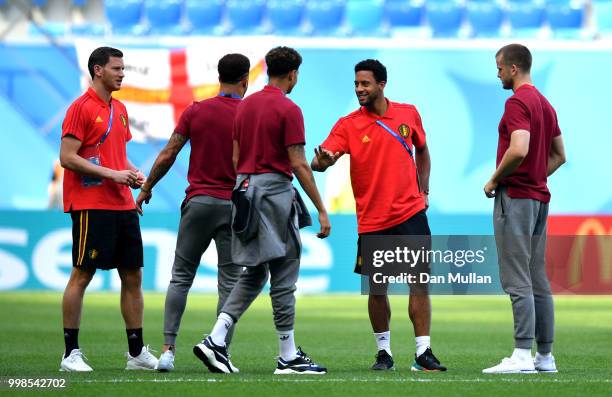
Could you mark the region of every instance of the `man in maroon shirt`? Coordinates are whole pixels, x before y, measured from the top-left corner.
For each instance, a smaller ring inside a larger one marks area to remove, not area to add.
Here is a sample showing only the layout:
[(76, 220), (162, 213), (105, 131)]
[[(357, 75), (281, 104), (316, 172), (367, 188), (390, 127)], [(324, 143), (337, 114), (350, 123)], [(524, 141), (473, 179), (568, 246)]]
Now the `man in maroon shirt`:
[(233, 136), (233, 157), (238, 175), (232, 199), (234, 203), (232, 231), (232, 258), (235, 263), (246, 267), (224, 305), (209, 336), (195, 346), (193, 350), (211, 372), (233, 373), (238, 371), (230, 362), (226, 346), (226, 333), (240, 318), (270, 279), (270, 293), (279, 346), (279, 356), (275, 374), (326, 374), (326, 369), (314, 363), (294, 342), (295, 292), (299, 272), (301, 249), (299, 229), (299, 215), (306, 210), (298, 204), (297, 193), (292, 184), (293, 173), (317, 209), (320, 226), (318, 237), (323, 238), (329, 235), (331, 226), (304, 152), (305, 137), (303, 117), (300, 108), (287, 97), (298, 82), (298, 70), (303, 60), (298, 52), (289, 47), (278, 47), (269, 51), (265, 57), (269, 82), (263, 90), (248, 97), (239, 106), (235, 120)]
[[(216, 97), (192, 104), (183, 113), (168, 143), (158, 156), (137, 199), (137, 207), (142, 213), (142, 202), (148, 203), (152, 196), (152, 189), (171, 167), (188, 139), (191, 143), (191, 150), (186, 197), (181, 207), (181, 218), (171, 279), (166, 296), (164, 322), (164, 332), (165, 340), (158, 367), (161, 372), (174, 370), (174, 358), (177, 335), (186, 304), (187, 295), (196, 274), (203, 253), (214, 238), (218, 256), (218, 311), (222, 306), (241, 273), (241, 267), (234, 264), (231, 257), (231, 230), (230, 226), (231, 212), (231, 194), (237, 176), (232, 163), (232, 129), (236, 110), (247, 89), (250, 65), (249, 59), (241, 54), (228, 54), (221, 58), (218, 64), (220, 91)], [(229, 344), (232, 334), (231, 329), (225, 341)]]
[[(532, 57), (525, 45), (511, 44), (500, 49), (496, 55), (498, 74), (504, 89), (512, 89), (515, 94), (506, 101), (505, 110), (499, 125), (499, 136), (497, 156), (497, 168), (484, 188), (487, 198), (495, 197), (494, 210), (494, 225), (500, 271), (500, 280), (505, 292), (510, 295), (513, 309), (515, 348), (511, 358), (504, 358), (500, 364), (483, 370), (483, 373), (519, 373), (558, 372), (551, 352), (554, 333), (554, 309), (550, 286), (545, 269), (546, 226), (550, 193), (547, 187), (547, 178), (565, 162), (564, 146), (555, 111), (546, 98), (533, 86), (530, 75)], [(534, 338), (537, 344), (535, 361), (530, 354)]]

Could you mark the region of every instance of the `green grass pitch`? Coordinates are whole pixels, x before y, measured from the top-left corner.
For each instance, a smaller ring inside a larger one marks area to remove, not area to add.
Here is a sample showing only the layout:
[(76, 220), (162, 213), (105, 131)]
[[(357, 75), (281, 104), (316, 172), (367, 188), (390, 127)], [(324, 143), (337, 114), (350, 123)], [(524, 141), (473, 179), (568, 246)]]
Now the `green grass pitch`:
[[(61, 329), (60, 292), (0, 292), (0, 334), (2, 338), (2, 358), (0, 362), (0, 395), (41, 393), (41, 390), (14, 391), (7, 387), (7, 378), (65, 377), (68, 386), (62, 390), (46, 390), (45, 395), (113, 396), (118, 395), (139, 396), (158, 395), (181, 396), (337, 396), (437, 395), (502, 396), (544, 395), (553, 397), (611, 395), (612, 386), (612, 297), (556, 297), (556, 329), (555, 354), (560, 372), (556, 374), (486, 376), (481, 373), (482, 368), (494, 365), (512, 350), (512, 323), (509, 298), (500, 296), (478, 297), (437, 296), (432, 299), (433, 310), (432, 343), (434, 352), (449, 369), (447, 373), (411, 373), (410, 368), (414, 347), (413, 333), (406, 311), (407, 296), (393, 296), (392, 346), (397, 371), (378, 374), (369, 370), (376, 351), (366, 311), (366, 297), (354, 295), (299, 296), (297, 304), (296, 340), (315, 360), (327, 366), (330, 372), (324, 376), (273, 376), (277, 345), (273, 326), (269, 297), (262, 294), (239, 323), (232, 346), (233, 362), (242, 372), (234, 375), (213, 375), (192, 355), (191, 348), (213, 324), (216, 298), (209, 295), (191, 294), (178, 339), (176, 370), (171, 373), (123, 371), (127, 346), (123, 324), (120, 314), (118, 293), (86, 293), (80, 340), (81, 347), (95, 371), (91, 373), (58, 373), (63, 343)], [(164, 295), (146, 293), (145, 298), (145, 343), (161, 350)]]

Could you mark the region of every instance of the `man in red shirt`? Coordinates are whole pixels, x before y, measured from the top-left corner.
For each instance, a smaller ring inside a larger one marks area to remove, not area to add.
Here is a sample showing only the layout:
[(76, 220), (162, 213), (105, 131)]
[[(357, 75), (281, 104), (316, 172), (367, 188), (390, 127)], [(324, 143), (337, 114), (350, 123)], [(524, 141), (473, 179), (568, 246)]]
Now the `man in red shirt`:
[[(165, 341), (157, 370), (162, 371), (173, 371), (177, 332), (186, 306), (187, 294), (193, 282), (203, 254), (214, 238), (218, 257), (218, 311), (222, 307), (239, 276), (242, 268), (231, 261), (231, 194), (237, 177), (232, 162), (232, 131), (236, 110), (248, 87), (250, 63), (248, 58), (241, 54), (227, 54), (218, 61), (220, 92), (216, 97), (194, 103), (186, 108), (167, 144), (156, 159), (136, 201), (138, 209), (152, 198), (152, 188), (160, 181), (175, 161), (178, 154), (188, 140), (192, 143), (188, 176), (189, 185), (186, 190), (186, 197), (181, 207), (181, 215), (171, 279), (166, 296), (164, 320), (164, 331)], [(230, 344), (232, 333), (231, 329), (226, 338), (226, 344)]]
[[(431, 234), (425, 212), (428, 206), (428, 192), (430, 168), (430, 159), (420, 115), (414, 106), (390, 101), (383, 96), (387, 78), (386, 68), (377, 60), (367, 59), (355, 65), (355, 91), (361, 108), (338, 120), (324, 143), (317, 149), (311, 165), (313, 170), (323, 172), (345, 154), (350, 155), (350, 172), (353, 191), (355, 197), (359, 236), (368, 235), (408, 235), (427, 236)], [(416, 346), (415, 360), (411, 370), (442, 371), (446, 370), (434, 356), (430, 347), (430, 332), (431, 310), (429, 296), (426, 289), (418, 291), (411, 289), (409, 304), (409, 314), (414, 327)], [(375, 293), (369, 290), (368, 310), (378, 349), (373, 370), (390, 370), (394, 367), (390, 346), (390, 322), (391, 312), (387, 294)], [(358, 239), (358, 256), (355, 272), (362, 274), (361, 243)]]
[(304, 152), (305, 137), (303, 116), (300, 108), (287, 97), (298, 82), (298, 70), (303, 60), (298, 52), (289, 47), (278, 47), (269, 51), (265, 57), (269, 82), (264, 89), (246, 98), (238, 107), (233, 129), (233, 159), (238, 175), (232, 198), (234, 204), (232, 226), (232, 260), (246, 268), (227, 299), (209, 336), (195, 346), (193, 351), (212, 372), (233, 373), (236, 369), (229, 360), (226, 343), (228, 331), (240, 318), (270, 279), (270, 293), (279, 346), (279, 356), (274, 374), (325, 374), (327, 369), (316, 364), (300, 348), (296, 348), (294, 339), (295, 293), (300, 264), (301, 242), (298, 228), (301, 224), (299, 215), (305, 211), (291, 182), (294, 174), (317, 209), (320, 226), (318, 237), (324, 238), (329, 235), (331, 226)]
[(62, 126), (62, 138), (60, 150), (60, 162), (65, 169), (63, 190), (64, 194), (64, 211), (71, 214), (73, 225), (73, 268), (63, 296), (63, 314), (65, 350), (60, 369), (64, 371), (92, 371), (91, 367), (84, 362), (78, 343), (78, 336), (84, 291), (98, 268), (105, 270), (117, 268), (121, 281), (121, 311), (125, 321), (129, 347), (126, 369), (155, 369), (157, 360), (144, 345), (142, 336), (143, 300), (141, 287), (143, 260), (143, 250), (139, 222), (130, 188), (139, 188), (146, 178), (128, 161), (126, 153), (126, 144), (131, 138), (126, 107), (110, 95), (120, 89), (124, 73), (123, 55), (121, 51), (108, 47), (101, 47), (93, 51), (88, 60), (88, 67), (92, 80), (92, 87), (69, 107)]
[[(515, 348), (511, 357), (503, 359), (500, 364), (483, 370), (484, 373), (518, 373), (557, 372), (555, 361), (551, 353), (554, 333), (554, 311), (552, 295), (545, 268), (546, 227), (550, 194), (547, 185), (547, 177), (556, 171), (565, 161), (564, 147), (555, 110), (544, 96), (533, 86), (530, 75), (532, 60), (531, 52), (524, 45), (512, 44), (500, 49), (496, 55), (497, 70), (504, 89), (512, 89), (514, 93), (506, 102), (505, 110), (499, 125), (499, 137), (497, 155), (497, 168), (483, 189), (487, 197), (495, 197), (494, 210), (494, 226), (500, 270), (500, 280), (505, 292), (510, 295), (513, 309)], [(537, 344), (535, 361), (530, 354), (534, 338)]]

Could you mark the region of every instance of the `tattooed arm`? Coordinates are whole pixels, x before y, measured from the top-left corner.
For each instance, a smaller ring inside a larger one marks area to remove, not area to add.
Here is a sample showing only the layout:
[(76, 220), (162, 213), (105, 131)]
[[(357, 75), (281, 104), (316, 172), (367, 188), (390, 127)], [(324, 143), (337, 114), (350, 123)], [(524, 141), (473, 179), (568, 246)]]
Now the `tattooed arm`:
[(178, 154), (185, 144), (187, 139), (182, 135), (175, 133), (173, 133), (165, 147), (162, 150), (157, 157), (141, 190), (136, 201), (137, 211), (142, 215), (142, 202), (148, 203), (152, 196), (152, 189), (163, 177), (168, 171), (174, 163)]

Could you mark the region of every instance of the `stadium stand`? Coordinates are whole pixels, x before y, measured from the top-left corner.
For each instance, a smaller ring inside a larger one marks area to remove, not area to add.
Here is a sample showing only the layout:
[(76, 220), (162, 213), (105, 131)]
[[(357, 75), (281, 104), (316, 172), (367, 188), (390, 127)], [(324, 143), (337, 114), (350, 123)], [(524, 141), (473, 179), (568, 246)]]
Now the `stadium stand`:
[(268, 0), (267, 5), (267, 15), (270, 25), (270, 33), (285, 36), (299, 36), (303, 35), (303, 19), (305, 7), (305, 2), (302, 0)]
[(265, 8), (265, 1), (261, 0), (227, 0), (226, 7), (227, 16), (231, 29), (231, 34), (238, 35), (255, 35), (265, 33), (262, 24)]
[(425, 11), (424, 0), (387, 0), (385, 3), (385, 17), (389, 25), (390, 33), (392, 37), (411, 36), (417, 36), (423, 32), (423, 24)]
[(584, 15), (584, 2), (581, 0), (547, 0), (546, 7), (546, 17), (553, 34), (555, 38), (578, 38), (582, 37), (583, 31), (582, 31)]
[(496, 37), (500, 35), (500, 31), (504, 17), (504, 13), (501, 2), (494, 0), (469, 0), (466, 4), (466, 16), (472, 30), (472, 35), (476, 37)]
[(185, 0), (185, 8), (186, 18), (191, 27), (191, 34), (196, 35), (210, 35), (217, 36), (225, 34), (227, 29), (222, 24), (222, 20), (224, 9), (224, 0)]
[(458, 37), (460, 28), (462, 27), (464, 14), (465, 9), (463, 3), (457, 0), (429, 0), (426, 4), (426, 17), (432, 32), (433, 37), (446, 38)]
[(184, 4), (182, 0), (146, 0), (145, 5), (145, 14), (150, 27), (149, 33), (153, 35), (181, 35), (185, 33), (185, 28), (182, 22), (183, 6)]
[(340, 27), (344, 17), (345, 9), (345, 2), (341, 0), (309, 0), (306, 5), (306, 18), (308, 25), (308, 31), (311, 35), (318, 36), (330, 36), (339, 35), (343, 32)]
[(509, 0), (508, 2), (507, 13), (513, 37), (522, 38), (537, 37), (540, 33), (543, 24), (545, 19), (544, 3), (536, 0)]
[(384, 0), (348, 0), (346, 4), (346, 13), (347, 33), (353, 36), (358, 36), (381, 37), (386, 35), (387, 33), (383, 26), (384, 8)]
[(133, 35), (137, 36), (145, 34), (148, 32), (148, 27), (142, 23), (142, 17), (144, 13), (144, 2), (141, 0), (105, 0), (104, 4), (105, 10), (105, 14), (111, 26), (112, 33), (118, 35)]

